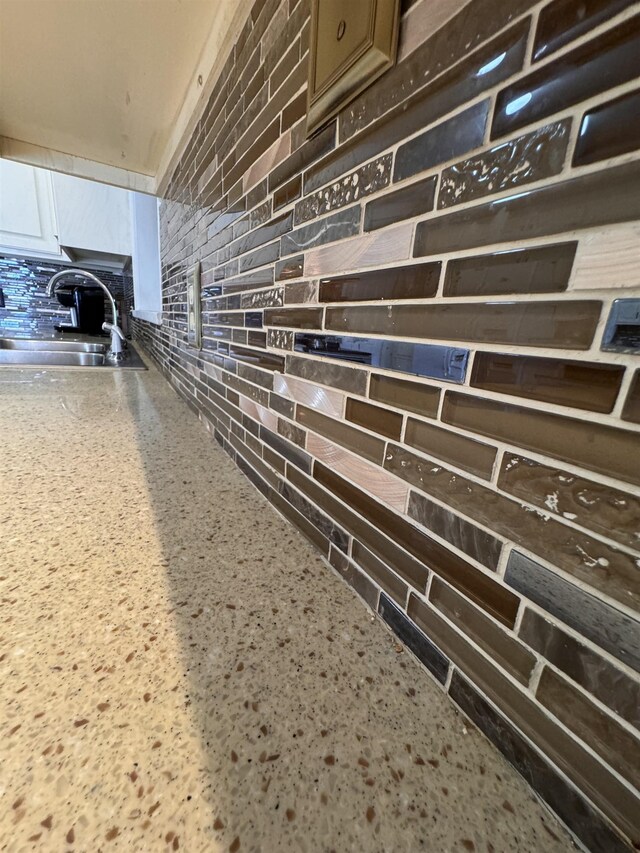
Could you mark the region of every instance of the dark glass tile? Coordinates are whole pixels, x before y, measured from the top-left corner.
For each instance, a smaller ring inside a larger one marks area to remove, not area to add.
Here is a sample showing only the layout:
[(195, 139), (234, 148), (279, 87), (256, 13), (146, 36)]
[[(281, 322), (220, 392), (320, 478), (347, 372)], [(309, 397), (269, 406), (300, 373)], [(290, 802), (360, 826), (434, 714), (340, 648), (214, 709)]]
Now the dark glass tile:
[(361, 211), (360, 205), (354, 205), (324, 218), (298, 228), (281, 238), (282, 255), (288, 255), (327, 243), (336, 241), (357, 234), (359, 230)]
[(631, 5), (634, 0), (556, 0), (547, 4), (540, 12), (535, 36), (533, 54), (536, 60), (548, 55), (608, 20)]
[(261, 426), (260, 429), (260, 437), (262, 441), (298, 468), (307, 473), (310, 473), (312, 461), (309, 455), (282, 437)]
[(546, 513), (552, 512), (561, 517), (568, 518), (590, 531), (615, 540), (626, 546), (637, 549), (640, 542), (640, 498), (629, 493), (585, 478), (562, 469), (507, 452), (503, 457), (498, 483), (502, 490), (539, 507)]
[(279, 490), (283, 497), (302, 515), (327, 539), (342, 551), (346, 551), (348, 547), (349, 537), (334, 521), (324, 514), (312, 503), (304, 497), (299, 492), (286, 482), (281, 482)]
[(273, 268), (269, 268), (244, 275), (229, 279), (224, 282), (223, 289), (224, 293), (234, 293), (238, 291), (255, 288), (268, 285), (273, 284), (274, 280)]
[[(336, 123), (334, 121), (306, 142), (271, 172), (268, 179), (269, 191), (272, 192), (293, 177), (301, 172), (308, 166), (320, 157), (331, 151), (335, 147), (336, 129)], [(283, 116), (283, 124), (287, 123), (286, 114), (289, 107), (286, 107)], [(306, 101), (306, 94), (302, 92), (300, 97)]]
[(355, 566), (341, 551), (332, 546), (329, 555), (329, 561), (340, 575), (361, 597), (368, 604), (370, 608), (376, 611), (378, 603), (379, 591), (377, 587), (370, 581), (368, 577)]
[(640, 219), (640, 163), (630, 163), (537, 189), (525, 190), (514, 195), (433, 218), (417, 225), (414, 252), (415, 257), (437, 254), (527, 238), (532, 238), (601, 225)]
[(364, 396), (366, 394), (367, 374), (363, 371), (340, 365), (317, 361), (313, 359), (288, 356), (286, 373), (324, 385)]
[(391, 170), (392, 154), (387, 154), (362, 166), (358, 169), (319, 191), (308, 195), (295, 206), (295, 219), (297, 224), (310, 220), (330, 211), (344, 206), (374, 193), (388, 185), (391, 179)]
[(478, 727), (550, 806), (560, 818), (592, 853), (628, 853), (628, 844), (620, 838), (598, 809), (593, 807), (552, 765), (548, 764), (537, 749), (500, 713), (481, 696), (459, 673), (454, 671), (449, 690), (450, 697)]
[[(285, 107), (282, 113), (282, 130), (283, 132), (293, 125), (297, 121), (305, 115), (306, 111), (306, 89)], [(332, 137), (332, 142), (335, 135), (335, 128), (333, 128), (333, 133), (329, 135)]]
[(366, 204), (365, 208), (364, 231), (372, 231), (387, 226), (432, 210), (434, 205), (435, 188), (437, 177), (433, 176), (382, 196)]
[(640, 423), (640, 370), (637, 370), (630, 386), (626, 399), (621, 417), (624, 420), (636, 423)]
[(424, 562), (434, 572), (442, 577), (502, 623), (510, 627), (514, 625), (519, 599), (506, 588), (453, 552), (420, 530), (409, 521), (385, 507), (317, 461), (314, 466), (314, 477), (381, 531), (419, 560)]
[[(410, 135), (422, 129), (519, 70), (523, 62), (529, 22), (520, 22), (476, 51), (469, 57), (391, 110), (370, 126), (355, 135), (329, 155), (308, 170), (305, 176), (304, 192), (316, 190)], [(424, 69), (420, 68), (415, 72), (423, 77)], [(409, 70), (405, 65), (402, 74)]]
[(370, 399), (393, 406), (400, 409), (411, 411), (426, 417), (437, 417), (440, 395), (440, 388), (380, 375), (372, 373), (370, 382), (369, 395)]
[(363, 457), (378, 464), (382, 464), (384, 452), (384, 441), (361, 431), (341, 421), (326, 416), (314, 410), (298, 405), (295, 419), (305, 427)]
[(256, 128), (256, 141), (236, 160), (235, 155), (227, 158), (223, 164), (223, 179), (225, 192), (232, 187), (244, 173), (278, 138), (280, 134), (280, 117), (271, 122), (264, 130)]
[(304, 271), (304, 255), (298, 255), (277, 262), (275, 268), (275, 280), (278, 281), (301, 277)]
[(248, 349), (234, 345), (230, 347), (229, 354), (231, 358), (241, 362), (268, 370), (282, 372), (284, 371), (284, 358), (271, 353), (263, 352), (258, 352), (252, 349)]
[(487, 151), (445, 169), (442, 174), (438, 203), (438, 209), (446, 208), (484, 196), (514, 188), (558, 174), (562, 169), (569, 139), (570, 119), (543, 127), (523, 136), (495, 146)]
[(354, 540), (352, 547), (352, 558), (382, 589), (390, 597), (404, 608), (408, 595), (408, 588), (405, 582), (401, 579), (370, 551), (358, 542)]
[(497, 96), (492, 129), (492, 138), (500, 136), (562, 110), (600, 93), (640, 76), (640, 51), (637, 46), (640, 33), (640, 14), (614, 28), (594, 38), (505, 88)]
[(447, 392), (442, 417), (444, 421), (455, 426), (534, 450), (628, 482), (640, 484), (640, 456), (637, 452), (637, 434), (605, 425), (582, 421), (506, 403)]
[(298, 175), (276, 190), (273, 195), (273, 205), (274, 211), (279, 209), (287, 205), (296, 199), (300, 197), (302, 190), (302, 177)]
[(297, 328), (318, 329), (322, 327), (322, 322), (323, 308), (279, 308), (265, 309), (264, 325)]
[(397, 299), (420, 299), (435, 296), (437, 290), (441, 268), (440, 261), (415, 265), (354, 273), (342, 276), (321, 279), (319, 301), (324, 302), (345, 302)]
[(415, 344), (378, 339), (329, 335), (311, 335), (297, 332), (295, 340), (296, 351), (318, 356), (356, 363), (459, 383), (464, 381), (469, 350), (457, 347), (450, 347), (427, 344)]
[(255, 312), (245, 312), (245, 326), (253, 328), (262, 328), (263, 322), (262, 323), (263, 317), (262, 311)]
[(440, 651), (407, 617), (385, 594), (381, 593), (378, 608), (380, 615), (402, 642), (406, 645), (437, 679), (440, 683), (444, 684), (448, 675), (449, 663), (447, 659)]
[(285, 304), (318, 303), (317, 297), (318, 289), (317, 283), (313, 281), (305, 281), (301, 282), (292, 282), (286, 285), (285, 292)]
[(640, 685), (609, 661), (544, 617), (536, 612), (527, 608), (524, 613), (519, 632), (519, 637), (534, 650), (540, 653), (543, 657), (624, 719), (636, 727), (640, 729)]
[(330, 541), (301, 513), (297, 510), (280, 494), (274, 490), (269, 495), (269, 500), (318, 550), (324, 556), (328, 556), (331, 545)]
[(463, 155), (482, 145), (490, 104), (488, 100), (473, 106), (435, 126), (400, 146), (397, 151), (394, 168), (394, 181), (402, 180)]
[(246, 205), (247, 209), (251, 209), (262, 201), (267, 196), (268, 188), (266, 178), (247, 193), (246, 200)]
[(541, 247), (511, 250), (490, 254), (449, 260), (447, 265), (444, 286), (444, 296), (501, 295), (505, 294), (559, 292), (566, 290), (571, 272), (577, 246), (574, 241)]
[(346, 419), (354, 423), (392, 439), (399, 440), (402, 431), (403, 415), (353, 398), (348, 398), (346, 405)]
[(292, 401), (286, 399), (275, 393), (271, 393), (269, 397), (269, 408), (278, 413), (292, 419), (294, 417), (295, 405)]
[(640, 672), (640, 623), (593, 595), (577, 587), (518, 551), (511, 551), (504, 579), (508, 584), (539, 606), (615, 657), (635, 670)]
[(496, 572), (502, 548), (502, 542), (495, 537), (440, 505), (421, 495), (420, 506), (420, 514), (413, 516), (420, 524), (475, 560), (491, 570)]
[(568, 733), (552, 720), (546, 712), (538, 706), (531, 696), (510, 681), (460, 634), (425, 603), (411, 593), (407, 613), (418, 626), (483, 692), (514, 724), (580, 788), (584, 790), (610, 818), (614, 817), (620, 821), (627, 832), (634, 832), (633, 828), (637, 821), (637, 798), (615, 775), (588, 752)]
[(475, 357), (470, 385), (488, 390), (597, 412), (611, 413), (616, 400), (625, 368), (621, 366), (486, 352), (478, 352)]
[(348, 307), (327, 307), (324, 328), (341, 332), (370, 333), (398, 337), (439, 339), (577, 349), (588, 349), (593, 339), (601, 311), (601, 302), (593, 300), (566, 302), (504, 302), (432, 304), (410, 305), (402, 304)]
[(247, 344), (250, 346), (266, 349), (266, 333), (263, 332), (249, 331), (247, 337)]
[(239, 258), (239, 272), (243, 272), (254, 268), (260, 266), (271, 263), (279, 258), (279, 242), (277, 241), (254, 251)]
[(635, 91), (589, 110), (583, 117), (573, 157), (573, 165), (584, 165), (624, 154), (640, 148), (640, 91)]
[(278, 433), (297, 445), (304, 448), (306, 440), (306, 435), (305, 431), (301, 429), (294, 424), (279, 417), (278, 422)]
[(536, 660), (535, 656), (524, 646), (474, 606), (466, 599), (438, 578), (433, 577), (428, 600), (463, 632), (488, 653), (490, 657), (517, 680), (527, 686)]
[[(271, 199), (268, 199), (252, 210), (249, 215), (250, 228), (255, 229), (269, 221), (272, 212), (271, 209)], [(281, 222), (286, 221), (283, 217), (278, 217), (271, 222), (270, 224), (273, 228), (279, 226)], [(279, 234), (273, 234), (273, 236), (279, 236)], [(268, 240), (262, 240), (259, 242), (265, 242)], [(258, 245), (259, 243), (254, 244)]]
[(439, 426), (408, 418), (405, 437), (405, 443), (420, 450), (430, 456), (438, 460), (442, 460), (471, 472), (487, 480), (491, 479), (496, 453), (495, 448), (460, 434), (444, 429)]
[(272, 372), (266, 372), (256, 369), (252, 366), (245, 363), (242, 363), (238, 365), (237, 371), (239, 376), (257, 385), (259, 385), (269, 390), (273, 390), (273, 376)]

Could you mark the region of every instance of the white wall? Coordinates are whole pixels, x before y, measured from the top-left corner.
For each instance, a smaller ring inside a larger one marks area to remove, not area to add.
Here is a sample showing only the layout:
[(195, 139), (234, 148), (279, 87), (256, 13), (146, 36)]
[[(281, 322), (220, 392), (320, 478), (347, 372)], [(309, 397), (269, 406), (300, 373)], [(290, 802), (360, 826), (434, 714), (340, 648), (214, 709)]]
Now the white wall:
[(154, 197), (137, 193), (130, 193), (132, 229), (132, 257), (134, 292), (134, 316), (157, 324), (161, 324), (162, 300), (158, 204), (158, 200)]

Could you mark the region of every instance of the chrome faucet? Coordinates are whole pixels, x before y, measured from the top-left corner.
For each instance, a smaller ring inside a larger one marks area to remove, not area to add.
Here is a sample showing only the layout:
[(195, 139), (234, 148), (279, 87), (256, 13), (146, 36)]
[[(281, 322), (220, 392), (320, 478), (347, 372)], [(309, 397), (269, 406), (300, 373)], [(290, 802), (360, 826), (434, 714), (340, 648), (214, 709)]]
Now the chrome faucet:
[(70, 275), (81, 276), (90, 280), (104, 291), (109, 300), (112, 312), (112, 323), (104, 322), (101, 329), (110, 333), (110, 348), (107, 354), (108, 357), (115, 361), (119, 361), (124, 357), (123, 344), (126, 340), (125, 336), (118, 324), (117, 310), (114, 298), (105, 284), (94, 274), (84, 270), (76, 268), (69, 268), (54, 274), (47, 284), (46, 293), (49, 297), (53, 296), (55, 292), (57, 282), (64, 277)]

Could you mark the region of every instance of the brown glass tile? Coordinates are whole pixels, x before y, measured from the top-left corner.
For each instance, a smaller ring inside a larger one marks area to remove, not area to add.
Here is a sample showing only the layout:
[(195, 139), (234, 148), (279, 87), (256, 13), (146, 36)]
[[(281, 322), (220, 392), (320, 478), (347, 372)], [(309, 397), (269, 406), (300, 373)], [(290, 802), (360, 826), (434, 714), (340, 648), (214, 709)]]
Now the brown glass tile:
[(438, 578), (434, 577), (430, 588), (429, 601), (479, 646), (486, 651), (495, 662), (522, 684), (527, 685), (536, 659), (529, 650), (475, 607), (466, 599)]
[(370, 399), (419, 414), (426, 417), (437, 417), (440, 395), (440, 388), (414, 382), (392, 378), (372, 373), (370, 382), (369, 395)]
[[(320, 131), (295, 151), (271, 172), (268, 179), (269, 192), (272, 192), (284, 183), (301, 172), (314, 161), (331, 151), (335, 147), (336, 125), (335, 120)], [(306, 93), (302, 92), (283, 112), (283, 129), (288, 123), (289, 118), (288, 113), (292, 109), (296, 111), (300, 108), (300, 104), (304, 101), (303, 111), (306, 110)]]
[(282, 113), (282, 131), (284, 132), (293, 125), (306, 114), (306, 91), (304, 91), (285, 107)]
[(435, 425), (408, 418), (405, 434), (405, 443), (422, 451), (437, 460), (442, 460), (467, 470), (487, 480), (491, 479), (496, 453), (495, 448), (452, 431), (447, 430)]
[(544, 6), (539, 14), (534, 43), (534, 59), (538, 60), (552, 53), (632, 5), (633, 0), (556, 0)]
[(264, 319), (265, 325), (272, 326), (278, 326), (294, 328), (319, 329), (322, 327), (322, 320), (323, 308), (274, 308), (265, 310), (264, 315)]
[(447, 391), (442, 417), (444, 421), (455, 426), (537, 451), (625, 481), (640, 484), (640, 456), (637, 452), (637, 434), (613, 427), (574, 419), (496, 401), (478, 398)]
[(280, 119), (279, 117), (271, 122), (271, 124), (262, 131), (253, 144), (236, 160), (234, 156), (227, 158), (223, 164), (224, 187), (226, 192), (243, 175), (247, 168), (255, 162), (280, 135)]
[(395, 601), (403, 608), (407, 599), (408, 589), (407, 585), (378, 558), (360, 543), (354, 540), (352, 548), (352, 556), (354, 561)]
[(518, 598), (492, 578), (420, 530), (409, 521), (383, 506), (359, 489), (352, 485), (324, 466), (316, 462), (314, 469), (315, 478), (376, 527), (381, 532), (393, 539), (399, 545), (442, 577), (502, 623), (511, 628), (514, 624), (519, 602)]
[(361, 456), (382, 465), (384, 451), (384, 441), (369, 435), (342, 422), (321, 414), (314, 410), (298, 405), (295, 419), (307, 428)]
[(527, 608), (524, 613), (518, 635), (524, 642), (620, 716), (635, 727), (640, 729), (640, 685), (613, 664), (583, 643), (540, 614)]
[(584, 165), (624, 154), (640, 148), (640, 91), (635, 91), (589, 110), (583, 117), (573, 157), (573, 165)]
[(230, 357), (237, 361), (244, 362), (248, 364), (268, 370), (273, 371), (283, 372), (285, 363), (285, 359), (272, 353), (262, 352), (258, 352), (252, 349), (246, 349), (240, 346), (232, 345), (229, 350)]
[(269, 496), (270, 502), (314, 545), (322, 555), (327, 556), (329, 552), (330, 540), (300, 512), (294, 507), (280, 494), (274, 490)]
[(558, 725), (520, 688), (511, 683), (504, 675), (425, 603), (412, 594), (409, 599), (408, 614), (424, 632), (482, 691), (498, 708), (512, 722), (582, 790), (618, 825), (632, 837), (636, 837), (638, 817), (637, 798), (617, 777)]
[(306, 250), (307, 249), (353, 236), (359, 232), (361, 213), (360, 205), (354, 205), (302, 226), (287, 234), (281, 238), (281, 248), (283, 256)]
[(601, 312), (601, 302), (592, 300), (565, 302), (502, 302), (407, 305), (403, 304), (349, 307), (327, 307), (324, 328), (352, 333), (372, 333), (386, 336), (489, 343), (516, 344), (523, 346), (552, 347), (567, 349), (587, 349), (591, 344)]
[(270, 448), (266, 446), (263, 446), (263, 457), (265, 461), (275, 469), (284, 475), (286, 468), (286, 463), (284, 459)]
[(282, 496), (302, 515), (328, 540), (345, 553), (348, 549), (349, 541), (349, 535), (331, 519), (323, 513), (310, 501), (298, 491), (288, 482), (279, 481), (279, 490)]
[(435, 645), (414, 625), (401, 608), (396, 605), (383, 590), (380, 594), (378, 609), (379, 614), (400, 641), (407, 647), (441, 684), (445, 685), (449, 671), (449, 661)]
[(302, 191), (302, 180), (300, 175), (293, 178), (274, 192), (273, 197), (273, 205), (274, 211), (289, 204), (300, 196)]
[(625, 368), (622, 366), (486, 352), (478, 352), (475, 357), (471, 380), (472, 386), (506, 394), (598, 412), (610, 413), (616, 401)]
[(278, 281), (301, 277), (304, 272), (304, 255), (298, 255), (277, 262), (275, 266), (275, 280)]
[(640, 423), (640, 370), (637, 370), (628, 391), (621, 417), (624, 420), (636, 423)]
[(293, 402), (287, 399), (286, 399), (275, 393), (271, 393), (269, 396), (269, 407), (275, 412), (293, 420), (295, 410), (295, 406)]
[(333, 567), (337, 570), (340, 575), (363, 599), (375, 612), (378, 605), (379, 590), (364, 573), (359, 570), (349, 559), (347, 556), (334, 546), (331, 546), (329, 557), (329, 561)]
[(311, 303), (317, 303), (318, 286), (316, 282), (312, 281), (305, 281), (301, 282), (292, 282), (286, 285), (285, 292), (285, 303), (288, 305), (292, 304)]
[(523, 456), (506, 452), (503, 458), (498, 483), (502, 490), (539, 507), (546, 513), (550, 512), (573, 521), (577, 524), (597, 534), (614, 540), (626, 546), (638, 549), (640, 542), (640, 498), (628, 492), (595, 482), (557, 467), (531, 460)]
[(568, 145), (571, 120), (565, 120), (541, 128), (518, 138), (500, 144), (480, 154), (471, 157), (444, 170), (442, 174), (437, 208), (446, 208), (484, 196), (514, 188), (558, 174), (562, 170)]
[(401, 434), (403, 418), (401, 414), (348, 397), (346, 405), (346, 419), (350, 421), (389, 438), (399, 440)]
[(419, 215), (433, 209), (437, 177), (433, 176), (424, 180), (418, 181), (408, 186), (386, 194), (365, 205), (364, 226), (364, 231), (372, 231)]
[(278, 422), (278, 433), (297, 445), (303, 448), (305, 447), (306, 439), (306, 432), (289, 421), (279, 417)]
[(272, 432), (263, 426), (260, 426), (260, 437), (262, 441), (298, 468), (307, 473), (310, 473), (312, 462), (311, 457), (301, 449), (279, 435)]
[(572, 230), (628, 221), (640, 218), (640, 163), (630, 163), (537, 189), (524, 190), (508, 197), (443, 215), (418, 224), (413, 255), (419, 257), (527, 238), (534, 238)]
[(559, 292), (566, 290), (571, 272), (577, 246), (574, 241), (541, 247), (511, 250), (490, 254), (450, 260), (447, 265), (444, 286), (444, 296), (501, 295), (505, 294)]
[(354, 273), (347, 275), (320, 279), (320, 294), (319, 298), (321, 302), (347, 302), (395, 299), (420, 299), (434, 296), (437, 290), (441, 267), (440, 261), (414, 265)]
[(555, 716), (605, 760), (609, 766), (616, 770), (636, 788), (640, 788), (640, 741), (624, 729), (610, 716), (598, 708), (585, 696), (561, 676), (545, 666), (536, 693), (536, 698)]
[[(532, 512), (530, 507), (419, 456), (404, 447), (388, 443), (385, 455), (385, 468), (440, 502), (509, 540), (526, 548), (571, 575), (629, 606), (640, 601), (639, 579), (633, 556), (592, 537), (589, 533), (571, 528), (547, 514)], [(419, 522), (428, 517), (431, 507), (423, 505), (423, 496), (415, 492), (410, 494), (408, 514)]]
[(506, 87), (497, 96), (492, 129), (492, 138), (498, 137), (560, 111), (595, 95), (640, 76), (640, 52), (638, 48), (638, 38), (640, 34), (640, 15), (636, 15), (610, 30), (603, 33)]
[(354, 368), (323, 362), (310, 358), (304, 358), (293, 356), (288, 356), (286, 372), (298, 377), (323, 385), (364, 396), (366, 392), (367, 376), (366, 372)]

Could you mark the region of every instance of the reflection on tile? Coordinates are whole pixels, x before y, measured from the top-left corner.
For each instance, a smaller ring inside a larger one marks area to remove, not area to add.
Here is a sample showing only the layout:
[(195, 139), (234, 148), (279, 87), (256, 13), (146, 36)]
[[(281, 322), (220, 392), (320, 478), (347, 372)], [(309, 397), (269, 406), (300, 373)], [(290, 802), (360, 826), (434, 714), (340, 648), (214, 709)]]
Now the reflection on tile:
[(307, 196), (295, 206), (295, 220), (297, 224), (307, 221), (328, 212), (354, 202), (375, 192), (387, 186), (391, 179), (391, 168), (392, 154), (387, 154), (362, 166), (339, 180), (320, 190)]
[(318, 287), (317, 283), (313, 281), (304, 281), (300, 282), (291, 282), (286, 285), (285, 290), (285, 301), (287, 305), (293, 304), (312, 303), (317, 303)]
[(442, 460), (471, 472), (487, 480), (491, 479), (496, 453), (495, 448), (452, 431), (444, 429), (439, 426), (409, 418), (407, 424), (404, 442), (437, 460)]
[(621, 155), (640, 148), (640, 91), (635, 91), (593, 108), (586, 112), (582, 120), (573, 158), (573, 165), (579, 166)]
[(297, 333), (295, 340), (295, 349), (299, 352), (386, 369), (458, 383), (464, 381), (469, 350), (457, 347), (450, 347), (426, 344), (416, 344), (368, 338)]
[(640, 53), (638, 49), (638, 37), (640, 33), (640, 14), (603, 33), (503, 89), (497, 96), (492, 129), (492, 138), (506, 134), (513, 130), (544, 118), (609, 89), (633, 79), (640, 74)]
[(632, 382), (629, 388), (621, 417), (624, 420), (636, 423), (640, 423), (640, 370), (636, 370)]
[(334, 245), (312, 249), (305, 255), (305, 268), (307, 275), (325, 276), (339, 274), (352, 269), (366, 267), (376, 267), (389, 263), (403, 261), (409, 258), (413, 237), (413, 223), (404, 223), (395, 227), (359, 236)]
[(345, 414), (347, 420), (372, 431), (399, 441), (402, 430), (403, 416), (399, 413), (348, 397)]
[(363, 457), (382, 465), (384, 449), (384, 441), (368, 434), (343, 422), (334, 419), (321, 414), (316, 410), (311, 409), (298, 405), (296, 415), (296, 420), (305, 427)]
[(365, 205), (364, 231), (372, 231), (419, 215), (433, 209), (437, 177), (433, 176), (384, 195)]
[(394, 181), (399, 181), (463, 155), (482, 145), (490, 102), (484, 101), (469, 108), (403, 144), (397, 149), (394, 170)]
[(548, 55), (621, 12), (632, 4), (634, 0), (590, 0), (586, 3), (582, 0), (556, 0), (544, 6), (540, 12), (535, 37), (533, 55), (536, 60)]
[(616, 400), (625, 369), (623, 366), (486, 352), (478, 352), (475, 357), (470, 385), (496, 392), (604, 413), (611, 412)]
[(240, 299), (240, 304), (242, 308), (254, 308), (275, 307), (283, 305), (283, 288), (279, 287), (266, 290), (256, 291), (249, 293), (242, 293)]
[(324, 328), (342, 332), (370, 333), (400, 337), (497, 343), (576, 349), (586, 349), (591, 345), (601, 310), (601, 302), (593, 300), (567, 302), (504, 302), (432, 304), (408, 305), (402, 304), (349, 307), (327, 307)]
[(605, 425), (575, 419), (496, 401), (447, 392), (442, 416), (443, 420), (455, 426), (534, 450), (628, 482), (640, 484), (640, 456), (637, 452), (637, 434)]
[(383, 619), (398, 637), (430, 671), (440, 683), (444, 684), (448, 673), (449, 663), (447, 659), (440, 651), (407, 617), (385, 594), (381, 593), (379, 605), (379, 612)]
[(290, 442), (271, 430), (261, 427), (260, 430), (260, 439), (287, 460), (306, 473), (310, 473), (311, 467), (311, 459), (308, 454), (290, 443)]
[(354, 539), (352, 547), (352, 558), (382, 589), (389, 597), (402, 607), (404, 607), (408, 594), (408, 585), (370, 551)]
[(304, 273), (304, 255), (298, 255), (277, 262), (275, 266), (275, 280), (278, 281), (301, 277)]
[(363, 272), (357, 272), (347, 275), (320, 279), (320, 302), (347, 302), (398, 299), (419, 299), (433, 297), (437, 291), (441, 267), (441, 262), (429, 262), (409, 266), (395, 267)]
[(299, 197), (302, 191), (302, 177), (298, 175), (276, 190), (273, 195), (273, 209), (275, 211), (287, 205)]
[(286, 372), (298, 377), (323, 385), (364, 396), (366, 392), (367, 378), (366, 372), (341, 365), (318, 361), (314, 359), (289, 356), (287, 360), (287, 367)]
[(420, 383), (403, 380), (373, 373), (370, 380), (369, 395), (370, 399), (419, 414), (425, 417), (437, 417), (440, 395), (440, 388)]
[(520, 626), (519, 637), (534, 650), (623, 718), (636, 727), (640, 729), (640, 685), (608, 660), (543, 616), (526, 607)]
[(239, 272), (243, 272), (264, 265), (271, 263), (279, 258), (280, 247), (278, 241), (260, 248), (254, 251), (244, 255), (239, 258)]
[(288, 255), (327, 243), (343, 239), (358, 234), (361, 212), (360, 204), (352, 206), (298, 228), (281, 238), (282, 255)]
[(335, 390), (318, 386), (295, 378), (291, 376), (280, 374), (274, 378), (274, 391), (297, 402), (318, 410), (328, 415), (339, 418), (342, 416), (344, 404), (344, 396)]
[(269, 329), (267, 333), (267, 338), (268, 346), (273, 348), (287, 350), (292, 350), (294, 342), (294, 334), (293, 332), (280, 329)]
[[(611, 223), (629, 221), (640, 218), (640, 165), (635, 162), (536, 189), (525, 190), (514, 195), (440, 216), (417, 225), (414, 252), (414, 257), (419, 257), (526, 238), (532, 238)], [(599, 204), (592, 204), (596, 197)]]
[(492, 295), (527, 293), (560, 292), (566, 290), (576, 251), (577, 241), (539, 247), (511, 250), (496, 253), (449, 260), (445, 275), (444, 296)]
[(568, 582), (555, 573), (515, 550), (511, 552), (505, 575), (505, 581), (536, 604), (574, 629), (580, 634), (634, 669), (640, 672), (640, 623), (605, 602)]
[(487, 151), (455, 164), (443, 171), (438, 201), (438, 208), (445, 208), (491, 194), (500, 192), (558, 174), (562, 169), (569, 139), (571, 120), (565, 120), (538, 129), (528, 134), (493, 147)]
[(322, 322), (323, 308), (284, 308), (274, 308), (265, 310), (264, 315), (264, 319), (265, 325), (272, 326), (279, 326), (293, 328), (301, 328), (318, 329), (322, 327)]

